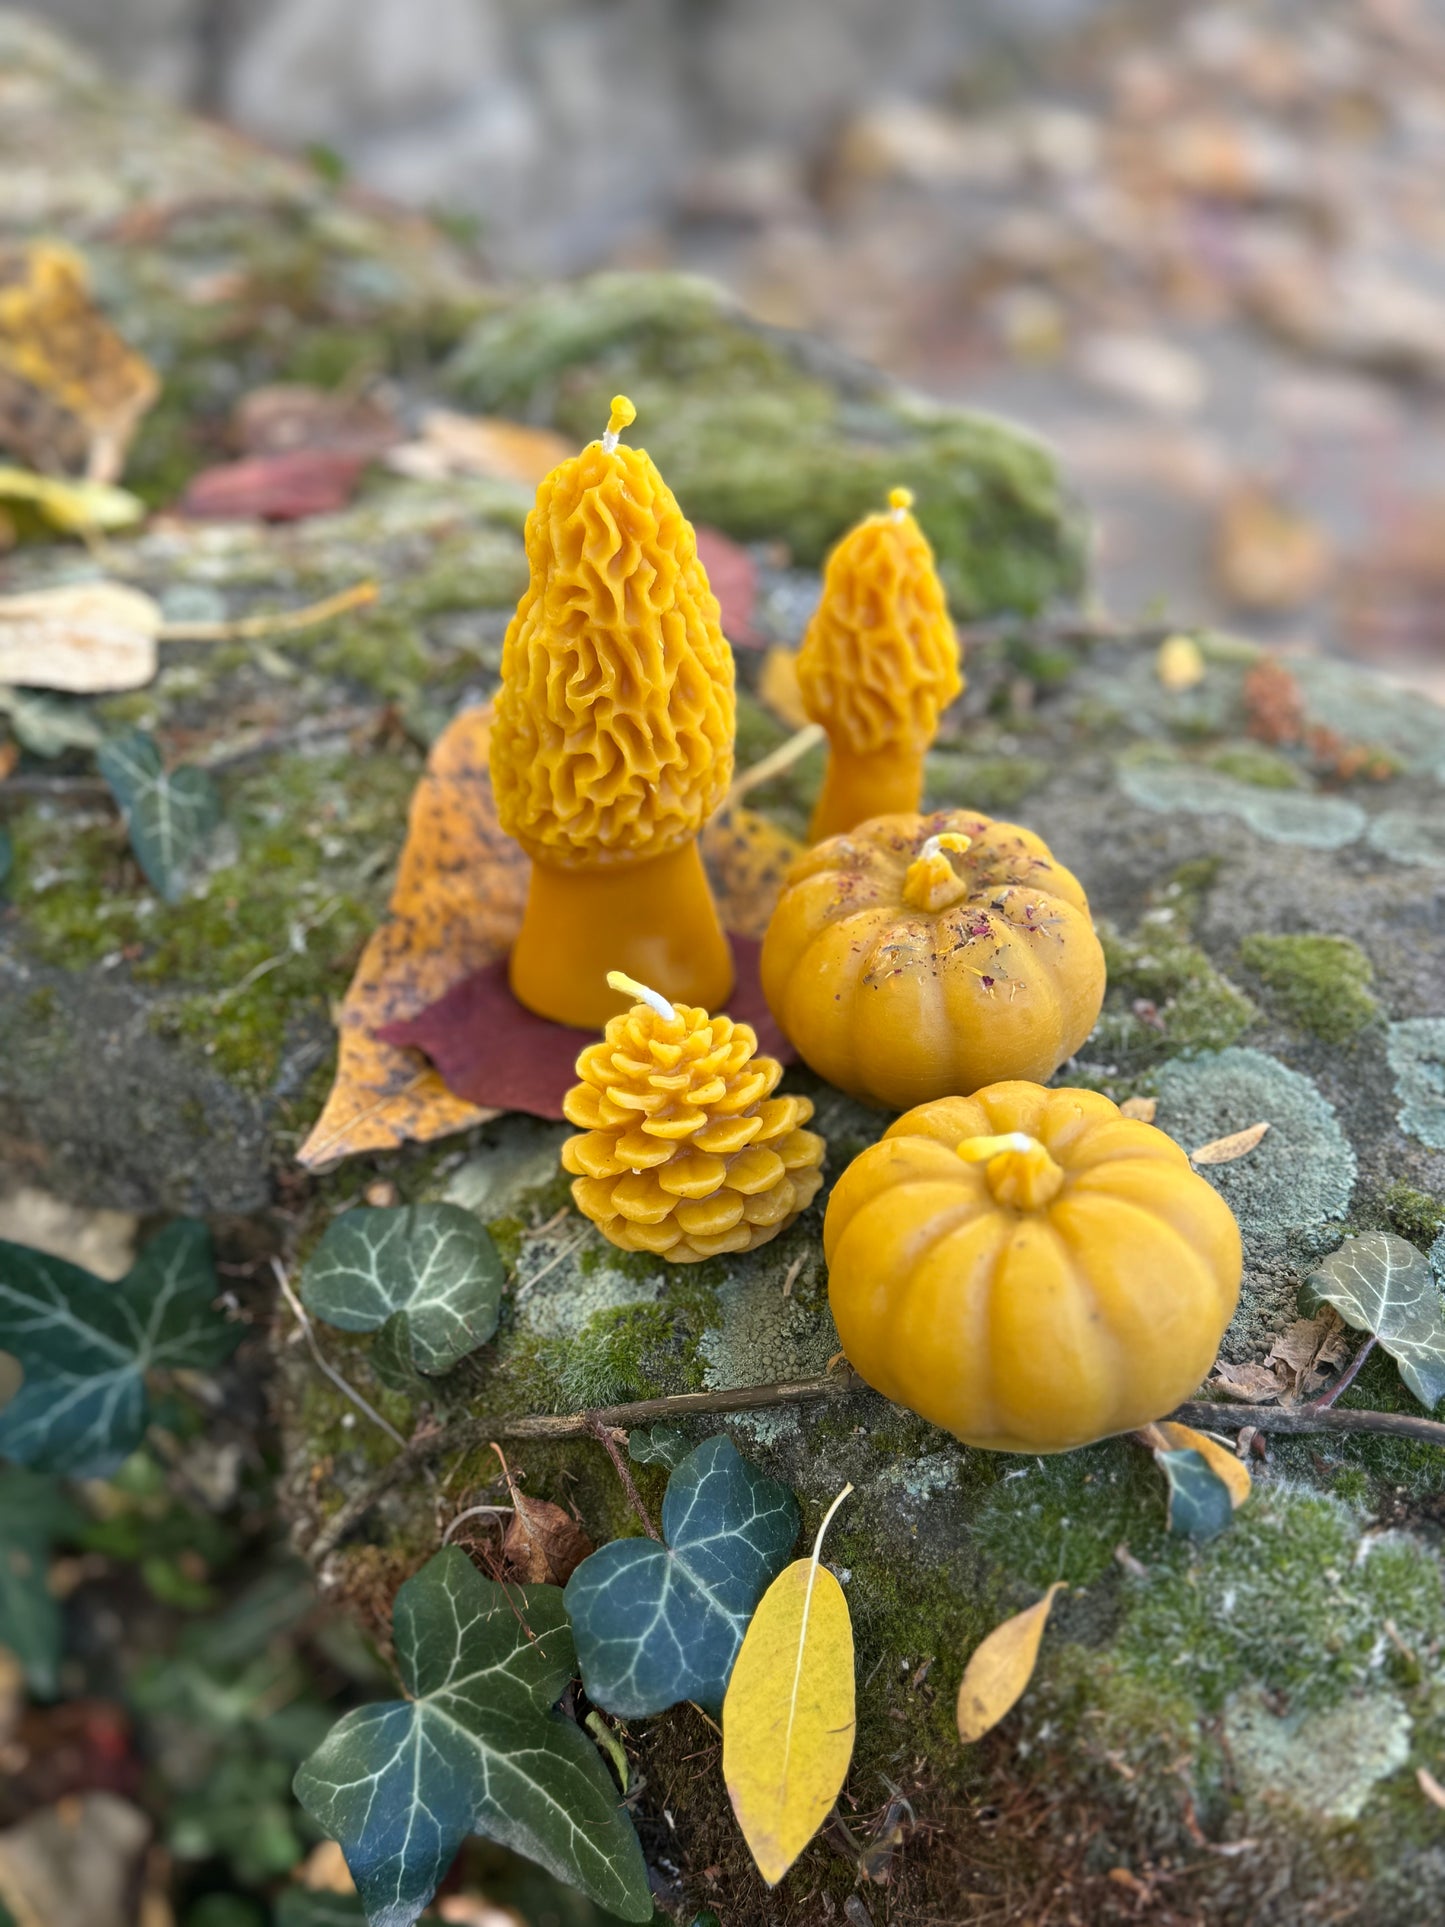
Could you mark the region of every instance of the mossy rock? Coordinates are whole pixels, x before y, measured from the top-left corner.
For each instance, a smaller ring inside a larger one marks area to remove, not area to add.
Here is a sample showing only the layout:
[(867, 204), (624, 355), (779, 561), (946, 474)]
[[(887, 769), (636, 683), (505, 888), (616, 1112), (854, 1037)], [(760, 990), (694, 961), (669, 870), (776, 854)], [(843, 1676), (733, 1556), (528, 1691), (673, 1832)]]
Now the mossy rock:
[(854, 521), (879, 507), (895, 484), (913, 489), (916, 513), (933, 543), (954, 609), (966, 618), (1004, 609), (1032, 612), (1077, 594), (1084, 582), (1084, 527), (1045, 446), (1012, 426), (926, 401), (805, 337), (754, 323), (714, 285), (684, 276), (608, 274), (512, 303), (478, 322), (449, 364), (457, 394), (475, 407), (547, 422), (584, 441), (601, 431), (613, 393), (626, 391), (639, 407), (634, 438), (650, 450), (689, 514), (744, 540), (785, 541), (800, 563), (815, 564)]

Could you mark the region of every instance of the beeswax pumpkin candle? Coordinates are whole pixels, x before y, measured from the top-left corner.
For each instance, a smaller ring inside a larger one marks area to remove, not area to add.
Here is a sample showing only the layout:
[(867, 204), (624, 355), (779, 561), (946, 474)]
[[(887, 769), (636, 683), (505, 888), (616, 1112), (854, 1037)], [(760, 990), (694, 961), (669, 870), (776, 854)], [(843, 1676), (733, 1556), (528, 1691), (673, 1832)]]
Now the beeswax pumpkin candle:
[(846, 1356), (869, 1385), (975, 1446), (1014, 1452), (1059, 1452), (1162, 1418), (1206, 1377), (1237, 1299), (1242, 1267), (1241, 1235), (1227, 1205), (1164, 1132), (1130, 1119), (1100, 1093), (1006, 1082), (910, 1110), (845, 1170), (831, 1197), (824, 1228), (831, 1306)]
[(727, 792), (732, 770), (735, 704), (733, 661), (690, 525), (649, 456), (617, 440), (636, 412), (618, 396), (605, 435), (546, 476), (525, 526), (530, 582), (506, 634), (491, 751), (492, 778), (502, 827), (525, 847), (533, 865), (525, 916), (509, 965), (512, 991), (527, 1008), (558, 1022), (597, 1030), (615, 1008), (598, 959), (616, 959), (667, 994), (715, 1008), (731, 994), (734, 967), (696, 847), (696, 833)]
[(896, 1110), (1008, 1078), (1046, 1079), (1087, 1038), (1100, 1012), (1106, 968), (1082, 886), (1028, 829), (960, 810), (921, 816), (882, 816), (808, 851), (791, 869), (766, 934), (761, 956), (762, 987), (773, 1016), (808, 1065), (829, 1082), (865, 1101)]
[(578, 1208), (621, 1249), (653, 1252), (672, 1262), (693, 1262), (725, 1252), (746, 1250), (771, 1240), (810, 1203), (821, 1183), (824, 1140), (804, 1128), (814, 1109), (806, 1096), (772, 1096), (783, 1070), (775, 1059), (757, 1055), (757, 1037), (751, 1027), (680, 1004), (614, 970), (606, 982), (639, 1001), (607, 1023), (604, 1039), (581, 1052), (576, 1068), (581, 1081), (564, 1099), (564, 1114), (583, 1134), (564, 1141), (562, 1158)]
[(828, 559), (821, 600), (804, 638), (796, 666), (805, 709), (831, 740), (827, 776), (810, 827), (813, 841), (836, 835), (875, 815), (917, 810), (922, 796), (924, 754), (934, 738), (939, 713), (962, 689), (958, 644), (928, 541), (911, 513), (911, 494), (901, 487), (890, 492), (889, 511), (866, 518), (841, 541)]

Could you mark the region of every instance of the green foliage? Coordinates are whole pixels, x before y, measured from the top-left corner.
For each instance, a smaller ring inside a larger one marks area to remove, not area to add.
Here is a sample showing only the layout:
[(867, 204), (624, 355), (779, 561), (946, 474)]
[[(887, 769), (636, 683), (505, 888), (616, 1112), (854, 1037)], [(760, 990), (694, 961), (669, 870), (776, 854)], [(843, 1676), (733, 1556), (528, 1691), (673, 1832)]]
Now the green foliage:
[(182, 896), (199, 859), (221, 819), (220, 796), (212, 779), (205, 771), (185, 765), (166, 772), (156, 743), (139, 730), (105, 741), (98, 754), (99, 769), (121, 808), (134, 854), (146, 878), (166, 901), (175, 902)]
[(1429, 1246), (1445, 1229), (1445, 1201), (1420, 1190), (1403, 1180), (1397, 1180), (1384, 1193), (1380, 1202), (1394, 1230), (1421, 1247)]
[(432, 1203), (392, 1208), (356, 1207), (333, 1220), (302, 1272), (301, 1297), (308, 1308), (326, 1322), (346, 1331), (377, 1331), (393, 1320), (406, 1338), (412, 1363), (419, 1372), (441, 1373), (488, 1341), (496, 1330), (505, 1272), (487, 1230), (472, 1213), (454, 1204)]
[(1445, 1307), (1429, 1259), (1408, 1241), (1380, 1231), (1349, 1238), (1310, 1277), (1300, 1295), (1301, 1310), (1308, 1315), (1327, 1302), (1354, 1328), (1371, 1332), (1398, 1363), (1403, 1380), (1428, 1411), (1445, 1397)]
[(1289, 759), (1278, 753), (1253, 743), (1240, 743), (1220, 750), (1209, 758), (1209, 768), (1216, 772), (1259, 788), (1281, 790), (1297, 790), (1308, 786), (1305, 776)]
[(661, 1518), (665, 1544), (646, 1538), (615, 1540), (582, 1561), (567, 1584), (566, 1597), (584, 1683), (590, 1698), (606, 1710), (627, 1718), (657, 1712), (688, 1698), (717, 1713), (749, 1619), (764, 1591), (786, 1562), (798, 1535), (799, 1512), (791, 1492), (744, 1461), (726, 1434), (705, 1441), (679, 1463), (669, 1480)]
[(1172, 1451), (1156, 1451), (1155, 1458), (1166, 1478), (1169, 1488), (1168, 1523), (1170, 1532), (1197, 1540), (1207, 1540), (1217, 1535), (1231, 1523), (1232, 1505), (1228, 1489), (1196, 1449), (1186, 1448)]
[(358, 1897), (353, 1894), (336, 1894), (291, 1888), (282, 1895), (276, 1906), (275, 1927), (364, 1927), (366, 1913)]
[[(1257, 1020), (1256, 1006), (1218, 970), (1203, 950), (1188, 939), (1178, 919), (1159, 916), (1128, 938), (1103, 923), (1098, 926), (1108, 974), (1107, 1001), (1090, 1051), (1122, 1059), (1134, 1071), (1179, 1051), (1221, 1050), (1232, 1044)], [(1140, 1004), (1153, 1006), (1152, 1013), (1135, 1008)]]
[(141, 1440), (150, 1411), (145, 1375), (152, 1370), (209, 1369), (221, 1363), (239, 1343), (240, 1327), (229, 1324), (212, 1308), (217, 1289), (207, 1228), (196, 1221), (181, 1219), (154, 1238), (123, 1280), (112, 1285), (65, 1261), (20, 1245), (0, 1243), (0, 1345), (17, 1356), (25, 1370), (24, 1384), (0, 1414), (0, 1454), (39, 1469), (96, 1477), (114, 1470)]
[(18, 1659), (32, 1693), (47, 1699), (57, 1693), (62, 1631), (59, 1606), (47, 1587), (51, 1547), (56, 1539), (74, 1536), (80, 1529), (80, 1516), (55, 1479), (17, 1467), (0, 1467), (0, 1643)]
[(467, 1834), (478, 1831), (523, 1852), (628, 1921), (648, 1921), (654, 1912), (641, 1851), (600, 1755), (575, 1725), (552, 1709), (573, 1674), (575, 1655), (560, 1590), (547, 1586), (506, 1587), (484, 1580), (459, 1549), (449, 1546), (402, 1587), (394, 1607), (395, 1648), (408, 1698), (348, 1713), (296, 1775), (296, 1792), (304, 1807), (343, 1847), (372, 1927), (408, 1927), (421, 1914)]
[(680, 1427), (659, 1423), (651, 1428), (634, 1430), (628, 1433), (628, 1452), (630, 1460), (639, 1464), (660, 1464), (671, 1473), (688, 1454), (690, 1447), (686, 1433)]
[(1028, 756), (986, 756), (956, 753), (945, 749), (932, 750), (926, 760), (926, 804), (927, 808), (968, 807), (993, 815), (1008, 817), (1030, 793), (1046, 780), (1050, 767), (1042, 759)]
[(1241, 943), (1241, 956), (1246, 967), (1254, 971), (1272, 992), (1288, 1021), (1330, 1043), (1344, 1044), (1377, 1017), (1379, 1006), (1369, 990), (1374, 968), (1360, 947), (1346, 937), (1312, 934), (1278, 935), (1252, 934)]

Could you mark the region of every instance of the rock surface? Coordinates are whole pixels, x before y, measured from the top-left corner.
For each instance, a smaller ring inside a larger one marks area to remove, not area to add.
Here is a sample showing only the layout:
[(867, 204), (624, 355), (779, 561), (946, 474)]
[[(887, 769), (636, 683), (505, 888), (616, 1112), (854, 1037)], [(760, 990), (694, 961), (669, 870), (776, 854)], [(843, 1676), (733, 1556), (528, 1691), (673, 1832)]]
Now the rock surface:
[[(1153, 672), (1159, 635), (1125, 636), (1032, 614), (1078, 585), (1079, 533), (1044, 453), (1001, 428), (926, 410), (880, 381), (743, 323), (692, 283), (646, 278), (512, 300), (427, 229), (348, 202), (305, 172), (97, 90), (45, 37), (5, 28), (27, 86), (1, 137), (0, 224), (79, 237), (121, 327), (156, 359), (169, 386), (135, 453), (131, 475), (160, 504), (227, 446), (229, 410), (245, 390), (282, 376), (342, 383), (384, 369), (403, 414), (438, 396), (589, 434), (607, 393), (625, 386), (684, 505), (756, 545), (761, 635), (796, 642), (818, 585), (810, 564), (881, 481), (913, 481), (971, 629), (967, 687), (930, 760), (930, 798), (1025, 821), (1083, 878), (1106, 936), (1112, 985), (1098, 1030), (1061, 1079), (1159, 1100), (1159, 1122), (1188, 1146), (1268, 1119), (1272, 1129), (1249, 1160), (1210, 1173), (1242, 1218), (1248, 1277), (1224, 1357), (1258, 1365), (1295, 1320), (1301, 1281), (1349, 1229), (1388, 1228), (1428, 1249), (1445, 1223), (1445, 865), (1432, 838), (1445, 780), (1445, 716), (1331, 663), (1298, 665), (1307, 717), (1385, 752), (1392, 776), (1343, 784), (1290, 745), (1267, 751), (1248, 737), (1249, 643), (1203, 634), (1204, 682), (1170, 695)], [(51, 711), (155, 731), (169, 758), (208, 765), (222, 787), (226, 824), (205, 877), (174, 905), (145, 887), (87, 751), (25, 752), (0, 797), (15, 856), (0, 924), (0, 1148), (18, 1177), (99, 1206), (210, 1215), (232, 1257), (302, 1260), (334, 1213), (380, 1182), (406, 1201), (451, 1198), (487, 1221), (509, 1268), (499, 1337), (437, 1385), (400, 1391), (376, 1374), (368, 1340), (325, 1333), (330, 1358), (397, 1429), (816, 1375), (835, 1352), (816, 1206), (770, 1247), (677, 1272), (586, 1238), (555, 1165), (556, 1130), (505, 1117), (445, 1143), (304, 1178), (291, 1161), (331, 1075), (330, 1010), (383, 903), (424, 746), (457, 708), (489, 696), (520, 574), (525, 488), (502, 481), (413, 482), (373, 475), (349, 509), (282, 527), (154, 521), (103, 551), (105, 572), (151, 590), (175, 618), (213, 620), (298, 603), (374, 576), (380, 602), (294, 638), (163, 644), (161, 675), (146, 690)], [(965, 1892), (1023, 1919), (1036, 1891), (1075, 1893), (1081, 1920), (1137, 1918), (1165, 1904), (1190, 1921), (1415, 1923), (1445, 1910), (1445, 1823), (1414, 1778), (1444, 1757), (1441, 1453), (1413, 1442), (1341, 1435), (1278, 1440), (1235, 1527), (1201, 1549), (1165, 1534), (1163, 1491), (1147, 1455), (1126, 1441), (1019, 1463), (969, 1450), (863, 1393), (729, 1420), (740, 1446), (796, 1488), (809, 1530), (846, 1479), (858, 1488), (829, 1540), (853, 1605), (862, 1689), (853, 1799), (887, 1833), (890, 1787), (908, 1798), (920, 1828), (867, 1897), (873, 1919), (956, 1918)], [(684, 1712), (634, 1729), (640, 1827), (680, 1914), (775, 1922), (839, 1918), (855, 1868), (820, 1844), (769, 1899), (736, 1844), (707, 1731)], [(304, 1546), (396, 1449), (278, 1334), (275, 1394), (290, 1523)], [(493, 1473), (491, 1454), (469, 1447), (386, 1495), (323, 1565), (326, 1582), (370, 1617)], [(1064, 1578), (1037, 1682), (1010, 1725), (960, 1759), (951, 1712), (962, 1661), (986, 1628)], [(605, 1455), (590, 1441), (509, 1448), (535, 1495), (575, 1504), (595, 1538), (635, 1529)], [(802, 1073), (837, 1173), (885, 1124)], [(782, 742), (752, 653), (740, 655), (740, 765)], [(6, 588), (93, 575), (84, 549), (19, 548), (2, 564)], [(822, 771), (807, 758), (749, 800), (801, 829)], [(1346, 1400), (1418, 1413), (1389, 1359), (1375, 1354)], [(1257, 943), (1313, 933), (1345, 941), (1324, 955)], [(655, 1506), (664, 1474), (640, 1464), (637, 1481)], [(756, 411), (751, 432), (721, 433), (740, 404)], [(1340, 1038), (1336, 989), (1356, 1026)]]

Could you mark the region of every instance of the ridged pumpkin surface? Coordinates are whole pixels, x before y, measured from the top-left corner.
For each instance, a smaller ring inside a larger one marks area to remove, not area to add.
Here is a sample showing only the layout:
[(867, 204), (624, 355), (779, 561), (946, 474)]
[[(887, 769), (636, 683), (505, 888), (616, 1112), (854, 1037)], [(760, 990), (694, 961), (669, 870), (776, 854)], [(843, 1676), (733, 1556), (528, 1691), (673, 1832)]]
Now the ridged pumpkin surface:
[[(1159, 1419), (1205, 1379), (1236, 1303), (1242, 1268), (1240, 1235), (1229, 1208), (1171, 1139), (1150, 1125), (1124, 1118), (1111, 1100), (1093, 1092), (1007, 1082), (909, 1111), (844, 1171), (829, 1201), (824, 1230), (831, 1307), (848, 1361), (873, 1388), (976, 1446), (1011, 1452), (1058, 1452)], [(989, 1151), (989, 1140), (1016, 1133), (1033, 1146)]]
[(1081, 1045), (1098, 1018), (1106, 971), (1083, 888), (1035, 834), (1019, 826), (956, 809), (927, 815), (882, 815), (814, 847), (795, 863), (767, 931), (761, 959), (762, 986), (774, 1017), (809, 1066), (835, 1086), (864, 1100), (898, 1110), (1007, 1078), (1045, 1079)]

